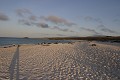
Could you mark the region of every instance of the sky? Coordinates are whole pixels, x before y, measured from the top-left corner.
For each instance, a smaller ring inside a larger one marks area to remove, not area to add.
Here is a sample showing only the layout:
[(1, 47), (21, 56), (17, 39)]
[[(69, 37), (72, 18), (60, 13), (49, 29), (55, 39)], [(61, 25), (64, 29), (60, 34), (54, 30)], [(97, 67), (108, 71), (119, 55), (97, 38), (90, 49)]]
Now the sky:
[(33, 38), (52, 37), (75, 37), (94, 36), (120, 36), (120, 0), (0, 0), (0, 37), (29, 37)]

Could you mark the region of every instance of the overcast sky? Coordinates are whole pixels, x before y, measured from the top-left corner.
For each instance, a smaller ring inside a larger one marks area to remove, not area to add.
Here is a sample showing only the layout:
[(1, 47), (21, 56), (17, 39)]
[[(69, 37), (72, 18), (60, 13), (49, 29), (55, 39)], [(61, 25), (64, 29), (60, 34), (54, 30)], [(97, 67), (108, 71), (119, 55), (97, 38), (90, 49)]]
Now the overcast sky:
[(57, 37), (76, 36), (96, 36), (103, 35), (116, 36), (120, 36), (120, 0), (0, 0), (0, 37), (24, 37), (29, 36), (27, 37), (32, 37), (36, 38), (37, 37)]

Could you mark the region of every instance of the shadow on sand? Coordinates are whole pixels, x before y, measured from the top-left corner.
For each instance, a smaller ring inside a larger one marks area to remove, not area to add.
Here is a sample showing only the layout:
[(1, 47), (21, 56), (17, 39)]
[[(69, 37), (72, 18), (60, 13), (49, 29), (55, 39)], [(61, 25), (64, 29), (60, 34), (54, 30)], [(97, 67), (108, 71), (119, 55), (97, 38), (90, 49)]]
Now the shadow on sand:
[[(10, 80), (13, 80), (15, 71), (16, 71), (16, 80), (19, 80), (19, 44), (14, 55), (11, 62), (9, 69), (10, 76)], [(15, 69), (15, 67), (16, 67), (16, 68)]]

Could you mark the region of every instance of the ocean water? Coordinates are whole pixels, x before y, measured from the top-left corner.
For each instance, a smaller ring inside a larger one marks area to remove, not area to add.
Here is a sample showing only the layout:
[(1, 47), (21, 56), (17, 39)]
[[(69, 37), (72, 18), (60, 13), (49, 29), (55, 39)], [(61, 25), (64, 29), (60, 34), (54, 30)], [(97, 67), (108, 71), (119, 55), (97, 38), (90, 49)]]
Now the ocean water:
[(56, 43), (54, 42), (62, 43), (71, 42), (68, 40), (53, 40), (43, 39), (39, 39), (27, 38), (29, 39), (25, 38), (2, 38), (1, 36), (0, 41), (0, 46), (8, 45), (17, 44), (15, 45), (22, 44), (36, 44), (45, 42), (46, 43)]

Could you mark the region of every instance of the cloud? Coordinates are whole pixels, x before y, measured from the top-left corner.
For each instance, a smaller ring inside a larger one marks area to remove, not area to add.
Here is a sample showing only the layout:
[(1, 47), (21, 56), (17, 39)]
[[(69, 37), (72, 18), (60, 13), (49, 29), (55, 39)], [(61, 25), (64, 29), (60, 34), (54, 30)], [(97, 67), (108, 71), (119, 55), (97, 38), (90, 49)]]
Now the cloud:
[(22, 9), (18, 9), (16, 10), (16, 14), (21, 17), (25, 17), (25, 15), (32, 14), (30, 10), (28, 9), (24, 9), (26, 8)]
[(67, 29), (63, 29), (59, 27), (55, 26), (50, 29), (54, 29), (65, 32), (74, 32), (74, 31)]
[(23, 20), (19, 20), (18, 22), (24, 25), (31, 26), (35, 26), (43, 28), (49, 28), (51, 26), (48, 26), (48, 24), (41, 22), (37, 23), (39, 22), (36, 23), (29, 20), (27, 20), (21, 19)]
[(117, 33), (116, 32), (107, 28), (102, 28), (101, 30), (105, 32), (113, 33)]
[(17, 21), (21, 24), (29, 26), (34, 26), (42, 28), (45, 28), (54, 29), (65, 32), (74, 32), (74, 31), (67, 29), (63, 29), (57, 26), (52, 27), (47, 24), (48, 23), (40, 22), (33, 22), (29, 20), (25, 20), (24, 19)]
[(59, 34), (55, 34), (58, 36), (65, 36), (67, 35)]
[(51, 27), (47, 25), (49, 24), (43, 23), (35, 23), (37, 27), (45, 28), (49, 28)]
[(81, 29), (91, 32), (95, 34), (101, 34), (99, 33), (93, 29), (92, 29), (81, 27)]
[(51, 15), (52, 16), (46, 16), (48, 17), (42, 16), (41, 15), (41, 19), (43, 19), (43, 20), (51, 22), (55, 24), (59, 24), (69, 26), (77, 25), (76, 24), (67, 20), (60, 17)]
[(89, 16), (87, 16), (84, 18), (86, 21), (90, 21), (93, 20), (93, 17)]
[(60, 36), (65, 36), (67, 35), (59, 34), (53, 34), (41, 33), (34, 33), (37, 34), (44, 36), (53, 36), (51, 37), (55, 36), (59, 37)]
[(56, 26), (55, 26), (52, 28), (50, 29), (56, 29), (62, 31), (68, 31), (68, 29), (63, 29)]
[(17, 21), (19, 22), (19, 23), (24, 25), (31, 26), (32, 26), (32, 22), (31, 22), (27, 20), (22, 19)]
[(31, 15), (30, 17), (29, 15), (29, 20), (33, 21), (37, 21), (37, 17), (35, 15)]
[[(48, 17), (43, 16), (40, 18), (36, 16), (32, 14), (30, 10), (26, 9), (17, 9), (16, 12), (21, 18), (18, 20), (19, 23), (25, 25), (30, 26), (34, 26), (42, 28), (56, 29), (57, 30), (65, 32), (75, 32), (73, 30), (65, 29), (61, 28), (55, 25), (57, 24), (62, 25), (60, 24), (64, 25), (69, 26), (77, 25), (74, 23), (70, 22), (65, 19), (55, 16), (46, 16)], [(48, 22), (50, 22), (54, 23), (54, 26), (50, 26), (49, 27)], [(41, 21), (40, 23), (39, 18)], [(29, 15), (26, 15), (27, 14)]]
[(99, 25), (98, 27), (102, 28), (101, 29), (101, 31), (105, 32), (114, 33), (119, 33), (115, 31), (105, 27), (104, 25)]
[(114, 19), (113, 22), (119, 22), (120, 24), (120, 19)]
[(8, 21), (9, 19), (10, 18), (6, 15), (2, 13), (0, 13), (0, 21)]
[(102, 20), (100, 18), (96, 18), (89, 16), (87, 16), (83, 18), (87, 21), (94, 21), (100, 23), (102, 23)]
[(43, 22), (35, 22), (28, 20), (26, 20), (22, 19), (18, 21), (19, 23), (25, 25), (30, 26), (34, 26), (42, 28), (45, 28), (54, 29), (65, 32), (75, 32), (73, 31), (68, 29), (64, 29), (57, 26), (51, 27), (53, 26), (49, 26), (47, 23)]
[(52, 34), (42, 33), (38, 33), (36, 34), (43, 35), (50, 35)]

